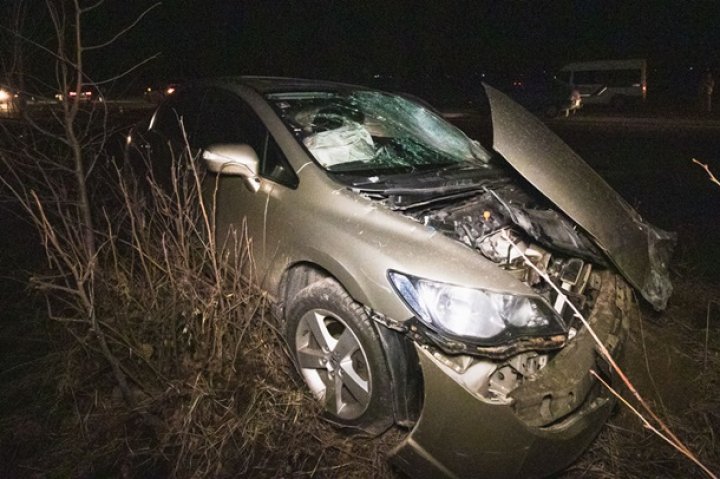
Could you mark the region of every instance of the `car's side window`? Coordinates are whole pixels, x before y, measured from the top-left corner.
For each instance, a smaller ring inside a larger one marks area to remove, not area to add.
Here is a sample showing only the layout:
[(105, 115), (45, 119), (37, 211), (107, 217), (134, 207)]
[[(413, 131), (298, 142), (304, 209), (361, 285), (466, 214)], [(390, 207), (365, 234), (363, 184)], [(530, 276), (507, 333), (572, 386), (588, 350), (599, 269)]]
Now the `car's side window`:
[(214, 144), (245, 143), (254, 148), (260, 158), (264, 148), (264, 127), (252, 113), (249, 108), (236, 97), (226, 92), (215, 90), (209, 90), (206, 94), (202, 105), (198, 130), (193, 147), (204, 149)]
[(261, 170), (262, 176), (284, 185), (294, 188), (298, 186), (298, 179), (288, 162), (285, 156), (269, 132), (266, 135), (266, 145), (264, 159)]
[(162, 104), (156, 113), (151, 126), (152, 130), (163, 135), (167, 139), (177, 144), (184, 144), (185, 134), (191, 142), (195, 134), (198, 123), (198, 118), (200, 111), (200, 105), (203, 99), (202, 92), (192, 91), (179, 91), (171, 98)]
[(238, 98), (226, 92), (218, 90), (209, 90), (205, 96), (201, 111), (197, 132), (192, 146), (199, 148), (206, 148), (213, 144), (244, 143), (253, 147), (257, 154), (260, 162), (260, 172), (261, 176), (291, 187), (297, 186), (297, 178), (281, 150), (255, 113)]

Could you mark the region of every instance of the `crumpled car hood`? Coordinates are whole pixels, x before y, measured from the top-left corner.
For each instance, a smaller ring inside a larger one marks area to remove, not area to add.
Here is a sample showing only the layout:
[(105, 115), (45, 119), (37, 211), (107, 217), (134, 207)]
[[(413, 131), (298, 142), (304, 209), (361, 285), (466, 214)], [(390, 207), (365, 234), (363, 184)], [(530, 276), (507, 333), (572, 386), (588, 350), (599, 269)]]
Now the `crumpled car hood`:
[(567, 145), (539, 120), (496, 89), (484, 84), (490, 105), (493, 128), (493, 148), (504, 157), (513, 168), (591, 236), (623, 275), (655, 309), (661, 310), (665, 308), (672, 289), (668, 271), (668, 264), (676, 239), (675, 234), (664, 231), (647, 223), (589, 166)]

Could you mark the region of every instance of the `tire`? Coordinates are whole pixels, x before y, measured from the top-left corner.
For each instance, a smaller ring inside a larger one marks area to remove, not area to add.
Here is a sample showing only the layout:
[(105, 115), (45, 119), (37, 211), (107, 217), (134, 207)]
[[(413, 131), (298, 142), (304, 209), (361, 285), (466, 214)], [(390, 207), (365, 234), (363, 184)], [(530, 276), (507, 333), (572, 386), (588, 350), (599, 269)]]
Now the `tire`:
[(392, 404), (392, 383), (380, 337), (363, 307), (352, 299), (344, 289), (333, 278), (327, 278), (310, 285), (299, 291), (288, 307), (286, 337), (298, 371), (317, 400), (323, 405), (325, 418), (340, 426), (359, 430), (371, 435), (377, 435), (388, 429), (394, 422)]

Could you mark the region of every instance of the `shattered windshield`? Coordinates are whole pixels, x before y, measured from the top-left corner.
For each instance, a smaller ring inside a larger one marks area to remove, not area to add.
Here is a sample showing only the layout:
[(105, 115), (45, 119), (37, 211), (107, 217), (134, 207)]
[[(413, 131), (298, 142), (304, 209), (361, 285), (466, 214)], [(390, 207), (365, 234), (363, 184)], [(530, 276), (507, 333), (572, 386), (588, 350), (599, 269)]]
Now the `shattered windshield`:
[(284, 93), (268, 95), (268, 99), (275, 105), (285, 123), (310, 152), (322, 167), (332, 172), (355, 172), (373, 170), (396, 170), (405, 171), (424, 170), (462, 164), (470, 162), (484, 164), (491, 156), (477, 143), (429, 109), (401, 96), (374, 91), (359, 90), (345, 93), (335, 92)]

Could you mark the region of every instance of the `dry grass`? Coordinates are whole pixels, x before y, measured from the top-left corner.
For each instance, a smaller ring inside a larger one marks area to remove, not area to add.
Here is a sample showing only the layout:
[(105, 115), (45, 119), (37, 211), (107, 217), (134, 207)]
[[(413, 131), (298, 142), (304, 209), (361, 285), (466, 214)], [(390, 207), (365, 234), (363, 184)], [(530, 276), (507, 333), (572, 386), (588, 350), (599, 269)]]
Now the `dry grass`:
[[(53, 270), (38, 270), (31, 281), (46, 295), (57, 353), (38, 357), (37, 368), (3, 391), (24, 399), (32, 397), (37, 407), (14, 411), (4, 419), (0, 445), (5, 446), (3, 477), (22, 477), (29, 473), (44, 477), (168, 477), (189, 478), (222, 477), (393, 477), (384, 456), (398, 437), (394, 430), (379, 440), (347, 435), (319, 419), (318, 405), (305, 391), (292, 366), (282, 335), (253, 279), (252, 246), (241, 228), (219, 241), (212, 226), (212, 192), (202, 193), (203, 175), (193, 168), (197, 161), (185, 152), (177, 159), (172, 181), (164, 189), (156, 179), (109, 169), (94, 189), (97, 254), (92, 265), (82, 263), (78, 269), (92, 272), (92, 281), (84, 284), (93, 299), (93, 314), (124, 380), (120, 380), (81, 304), (59, 261), (52, 261)], [(56, 258), (83, 250), (68, 218), (60, 218), (58, 228), (49, 214), (38, 226), (45, 241), (59, 230), (69, 233), (51, 254)], [(88, 257), (76, 254), (79, 264)]]
[[(1, 438), (4, 477), (287, 477), (397, 477), (384, 458), (401, 434), (397, 429), (376, 440), (347, 435), (319, 419), (317, 405), (306, 392), (293, 370), (282, 338), (260, 293), (236, 272), (252, 270), (251, 247), (240, 230), (233, 239), (231, 253), (209, 260), (210, 230), (196, 226), (206, 224), (201, 208), (195, 207), (201, 196), (194, 170), (177, 171), (179, 180), (170, 195), (153, 187), (142, 196), (136, 185), (123, 184), (119, 201), (105, 203), (103, 241), (96, 292), (98, 317), (129, 381), (134, 404), (130, 408), (84, 323), (57, 323), (45, 340), (57, 346), (53, 353), (37, 357), (2, 394), (17, 401), (30, 397), (35, 400), (5, 416)], [(720, 286), (702, 286), (694, 279), (679, 280), (669, 310), (659, 317), (647, 312), (644, 323), (635, 325), (627, 353), (628, 371), (675, 431), (711, 469), (717, 470), (720, 460), (715, 436), (720, 426), (720, 399), (716, 396), (720, 380), (720, 339), (717, 334), (720, 311), (712, 309), (707, 330), (707, 305), (719, 297)], [(700, 472), (621, 409), (587, 452), (562, 477), (701, 477)]]
[[(720, 298), (720, 286), (703, 284), (695, 278), (684, 279), (680, 278), (675, 281), (676, 290), (667, 310), (659, 316), (646, 310), (643, 324), (632, 325), (632, 337), (626, 352), (627, 369), (638, 385), (651, 399), (653, 406), (682, 440), (712, 472), (720, 472), (720, 445), (717, 440), (720, 429), (720, 359), (720, 310), (710, 317), (710, 330), (706, 329), (708, 304)], [(640, 424), (626, 409), (622, 408), (603, 430), (591, 447), (562, 477), (612, 478), (620, 477), (637, 478), (655, 477), (659, 478), (706, 477), (702, 472)]]
[[(98, 340), (95, 327), (75, 300), (73, 290), (51, 289), (51, 285), (71, 286), (58, 260), (51, 263), (55, 269), (37, 269), (34, 284), (47, 294), (47, 304), (24, 306), (55, 319), (35, 329), (46, 344), (42, 353), (28, 358), (12, 375), (3, 371), (1, 395), (17, 403), (0, 422), (0, 477), (166, 477), (189, 478), (224, 477), (396, 477), (384, 457), (402, 434), (395, 429), (375, 440), (345, 434), (319, 419), (318, 408), (294, 373), (282, 335), (253, 279), (252, 246), (240, 228), (227, 238), (216, 238), (212, 225), (212, 191), (202, 191), (202, 174), (194, 169), (195, 159), (183, 154), (167, 190), (157, 181), (110, 170), (92, 187), (98, 256), (76, 255), (82, 271), (92, 271), (92, 281), (83, 284), (92, 299), (92, 311), (126, 383), (122, 383)], [(690, 277), (676, 281), (677, 289), (668, 310), (660, 317), (647, 313), (644, 323), (635, 325), (627, 353), (628, 373), (678, 435), (712, 470), (720, 470), (720, 448), (715, 437), (720, 429), (720, 335), (720, 309), (706, 309), (720, 298), (720, 288)], [(562, 477), (701, 477), (692, 465), (621, 410), (585, 455)], [(81, 238), (66, 215), (72, 211), (60, 200), (73, 189), (48, 174), (23, 183), (40, 192), (48, 181), (52, 195), (39, 197), (60, 202), (43, 211), (54, 211), (40, 222), (40, 234), (46, 240), (55, 230), (67, 233), (53, 255), (82, 250)], [(33, 174), (32, 161), (23, 174)]]

